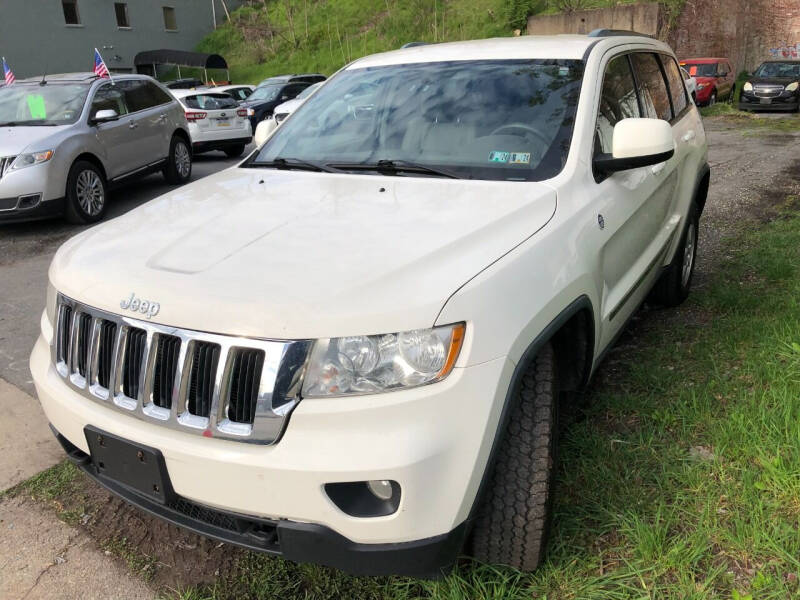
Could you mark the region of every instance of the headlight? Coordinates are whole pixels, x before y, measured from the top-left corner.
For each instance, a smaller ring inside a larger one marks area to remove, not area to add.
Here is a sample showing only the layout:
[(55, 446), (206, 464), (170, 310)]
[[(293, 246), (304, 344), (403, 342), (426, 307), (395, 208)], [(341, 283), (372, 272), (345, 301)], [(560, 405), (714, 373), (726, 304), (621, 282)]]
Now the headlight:
[(794, 82), (792, 83), (791, 83), (785, 87), (785, 90), (789, 92), (793, 92), (797, 90), (800, 86), (800, 82)]
[(410, 388), (442, 380), (452, 371), (463, 342), (465, 327), (463, 323), (429, 329), (379, 335), (359, 336), (317, 340), (312, 352), (302, 391), (303, 397), (329, 397), (376, 393)]
[(52, 149), (44, 151), (18, 155), (17, 157), (11, 166), (11, 170), (19, 169), (31, 166), (49, 161), (52, 157), (54, 153)]
[(743, 91), (749, 92), (753, 91), (753, 86), (751, 82), (748, 81), (744, 83), (743, 87)]
[(247, 108), (247, 115), (250, 116), (254, 116), (255, 114), (255, 110), (252, 108)]

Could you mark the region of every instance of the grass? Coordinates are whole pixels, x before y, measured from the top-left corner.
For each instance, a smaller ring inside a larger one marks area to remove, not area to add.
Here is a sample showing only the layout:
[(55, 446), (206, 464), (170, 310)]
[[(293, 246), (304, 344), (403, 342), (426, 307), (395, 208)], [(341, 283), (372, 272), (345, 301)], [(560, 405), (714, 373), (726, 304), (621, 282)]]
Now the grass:
[(148, 581), (153, 577), (156, 568), (158, 564), (158, 560), (154, 557), (142, 553), (136, 546), (132, 544), (124, 537), (114, 537), (105, 540), (100, 544), (100, 548), (105, 552), (123, 560), (131, 572)]
[[(631, 3), (635, 0), (328, 0), (271, 0), (262, 4), (256, 1), (233, 12), (231, 21), (210, 34), (198, 45), (198, 51), (223, 54), (230, 66), (231, 79), (239, 83), (257, 83), (269, 76), (285, 73), (318, 72), (329, 75), (356, 58), (397, 48), (410, 41), (440, 42), (514, 35), (514, 29), (523, 28), (528, 14), (548, 14), (568, 8), (598, 8)], [(673, 25), (686, 0), (662, 0), (667, 22)], [(182, 69), (182, 76), (202, 76), (201, 70)], [(165, 71), (161, 79), (169, 78)]]
[(248, 554), (235, 577), (219, 579), (213, 586), (176, 591), (169, 597), (184, 600), (337, 598), (434, 599), (530, 599), (755, 598), (760, 600), (799, 597), (800, 549), (800, 221), (797, 196), (786, 197), (782, 216), (758, 231), (745, 231), (730, 243), (720, 271), (688, 300), (679, 314), (667, 312), (633, 333), (638, 337), (611, 355), (591, 393), (592, 404), (585, 419), (571, 425), (562, 441), (558, 500), (547, 562), (534, 574), (464, 562), (443, 581), (420, 581), (403, 578), (353, 578), (328, 569)]
[(733, 104), (726, 102), (721, 102), (712, 106), (700, 107), (702, 117), (714, 117), (723, 119), (744, 129), (752, 129), (756, 132), (773, 133), (787, 133), (800, 132), (800, 115), (795, 114), (755, 113), (738, 110)]

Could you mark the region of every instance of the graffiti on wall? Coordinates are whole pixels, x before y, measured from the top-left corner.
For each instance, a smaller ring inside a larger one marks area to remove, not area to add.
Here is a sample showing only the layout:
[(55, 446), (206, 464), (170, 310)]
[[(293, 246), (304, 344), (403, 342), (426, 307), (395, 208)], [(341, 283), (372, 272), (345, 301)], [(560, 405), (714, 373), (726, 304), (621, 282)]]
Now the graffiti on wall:
[(770, 48), (769, 52), (772, 58), (779, 59), (796, 59), (800, 58), (800, 42), (795, 43), (797, 44)]

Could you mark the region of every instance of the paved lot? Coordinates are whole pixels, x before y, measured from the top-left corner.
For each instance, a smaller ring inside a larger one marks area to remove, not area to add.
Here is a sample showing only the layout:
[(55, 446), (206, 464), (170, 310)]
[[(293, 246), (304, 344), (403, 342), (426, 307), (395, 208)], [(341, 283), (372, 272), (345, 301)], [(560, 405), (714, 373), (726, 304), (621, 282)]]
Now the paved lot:
[[(51, 220), (24, 224), (0, 225), (0, 377), (29, 393), (35, 394), (27, 364), (31, 349), (38, 335), (40, 316), (44, 307), (48, 268), (53, 255), (62, 242), (85, 228), (69, 224), (61, 220)], [(108, 219), (118, 216), (173, 189), (160, 174), (154, 174), (112, 192), (110, 198)], [(193, 169), (193, 181), (238, 163), (239, 159), (229, 159), (221, 153), (213, 152), (196, 157)]]

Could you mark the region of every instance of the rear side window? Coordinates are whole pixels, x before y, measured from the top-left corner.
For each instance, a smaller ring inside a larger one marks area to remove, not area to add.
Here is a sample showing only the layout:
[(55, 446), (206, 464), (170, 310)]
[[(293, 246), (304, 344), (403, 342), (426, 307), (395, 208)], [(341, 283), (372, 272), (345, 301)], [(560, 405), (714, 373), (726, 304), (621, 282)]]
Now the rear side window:
[(135, 112), (148, 109), (169, 102), (171, 99), (166, 93), (155, 85), (145, 80), (126, 80), (117, 84), (123, 89), (127, 106), (130, 112)]
[(662, 54), (662, 63), (667, 76), (670, 94), (675, 115), (679, 115), (688, 105), (688, 101), (681, 74), (675, 60), (671, 57)]
[(183, 100), (188, 108), (196, 109), (215, 110), (221, 109), (234, 108), (238, 106), (236, 100), (227, 94), (197, 94), (199, 95), (187, 96)]
[(623, 55), (612, 59), (608, 64), (604, 75), (596, 128), (595, 151), (601, 153), (611, 153), (613, 130), (615, 124), (624, 118), (639, 118), (640, 112), (636, 92), (636, 87), (627, 55)]
[(639, 90), (644, 116), (650, 118), (656, 118), (668, 121), (672, 119), (669, 96), (664, 78), (656, 55), (651, 53), (635, 53), (630, 56), (639, 81)]

